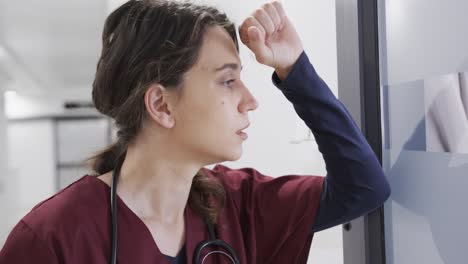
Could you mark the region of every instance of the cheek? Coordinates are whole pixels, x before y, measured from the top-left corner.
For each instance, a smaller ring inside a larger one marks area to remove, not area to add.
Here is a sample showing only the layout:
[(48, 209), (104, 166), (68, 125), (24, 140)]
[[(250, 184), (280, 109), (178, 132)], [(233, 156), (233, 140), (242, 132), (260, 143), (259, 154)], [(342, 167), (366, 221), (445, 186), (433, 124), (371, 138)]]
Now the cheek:
[(204, 100), (201, 104), (200, 102), (199, 108), (197, 112), (200, 111), (199, 116), (203, 116), (205, 120), (201, 121), (206, 125), (212, 125), (225, 127), (226, 125), (230, 123), (236, 109), (233, 102), (229, 96), (218, 96), (214, 97), (212, 103), (207, 103), (210, 101)]

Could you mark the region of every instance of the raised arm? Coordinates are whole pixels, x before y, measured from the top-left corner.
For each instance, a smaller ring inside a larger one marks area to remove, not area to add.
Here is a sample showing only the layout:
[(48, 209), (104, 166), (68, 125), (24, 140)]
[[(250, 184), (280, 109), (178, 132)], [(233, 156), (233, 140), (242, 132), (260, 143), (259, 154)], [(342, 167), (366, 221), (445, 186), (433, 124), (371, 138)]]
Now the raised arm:
[(306, 54), (302, 54), (285, 80), (281, 81), (274, 72), (273, 77), (273, 82), (285, 95), (292, 104), (300, 117), (312, 131), (316, 139), (319, 150), (323, 155), (327, 172), (322, 191), (320, 205), (312, 230), (316, 232), (348, 221), (365, 214), (381, 206), (390, 194), (390, 188), (380, 165), (374, 153), (347, 110), (333, 94), (323, 80), (319, 77), (310, 63)]
[(313, 132), (326, 164), (327, 174), (323, 187), (319, 209), (312, 228), (314, 232), (343, 223), (366, 213), (382, 205), (390, 194), (390, 188), (380, 165), (375, 155), (345, 107), (333, 94), (323, 80), (318, 76), (303, 49), (301, 41), (298, 35), (279, 2), (275, 1), (264, 5), (243, 23), (239, 29), (242, 42), (255, 53), (257, 61), (275, 69), (273, 76), (273, 82), (293, 105), (295, 110), (299, 116)]

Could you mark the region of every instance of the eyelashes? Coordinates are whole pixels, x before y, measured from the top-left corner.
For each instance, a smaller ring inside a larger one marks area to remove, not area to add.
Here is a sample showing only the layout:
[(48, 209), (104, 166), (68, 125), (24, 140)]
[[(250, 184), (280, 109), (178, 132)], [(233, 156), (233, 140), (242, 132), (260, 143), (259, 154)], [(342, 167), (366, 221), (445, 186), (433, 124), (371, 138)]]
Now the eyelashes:
[(230, 79), (225, 81), (224, 80), (223, 85), (226, 86), (230, 87), (232, 83), (233, 83), (237, 80), (235, 79)]

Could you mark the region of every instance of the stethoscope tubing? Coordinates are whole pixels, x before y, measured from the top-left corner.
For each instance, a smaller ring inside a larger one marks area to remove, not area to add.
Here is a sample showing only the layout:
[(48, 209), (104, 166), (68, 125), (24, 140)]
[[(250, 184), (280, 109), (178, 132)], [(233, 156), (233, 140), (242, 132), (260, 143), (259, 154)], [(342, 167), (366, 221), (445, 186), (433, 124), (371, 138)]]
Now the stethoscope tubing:
[[(117, 264), (117, 251), (118, 247), (117, 240), (117, 209), (116, 192), (118, 179), (123, 160), (119, 160), (116, 167), (113, 171), (112, 175), (111, 192), (110, 202), (111, 204), (111, 223), (112, 227), (111, 234), (111, 264)], [(207, 224), (210, 236), (210, 239), (200, 242), (197, 246), (194, 253), (193, 258), (193, 264), (200, 264), (200, 258), (202, 250), (207, 247), (212, 246), (219, 246), (223, 248), (229, 252), (230, 256), (228, 256), (233, 262), (235, 264), (240, 264), (239, 259), (234, 249), (230, 245), (225, 242), (221, 240), (216, 238), (213, 224)]]

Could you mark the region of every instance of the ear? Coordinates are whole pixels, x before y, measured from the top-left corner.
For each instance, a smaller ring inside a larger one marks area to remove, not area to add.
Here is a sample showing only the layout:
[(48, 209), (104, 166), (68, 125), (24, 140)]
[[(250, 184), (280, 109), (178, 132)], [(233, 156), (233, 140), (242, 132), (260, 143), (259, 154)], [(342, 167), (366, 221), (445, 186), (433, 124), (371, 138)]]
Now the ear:
[(144, 97), (145, 107), (149, 117), (153, 120), (157, 122), (163, 127), (168, 128), (172, 128), (175, 123), (174, 114), (172, 110), (172, 106), (169, 93), (167, 89), (163, 86), (159, 84), (152, 84), (147, 90)]

